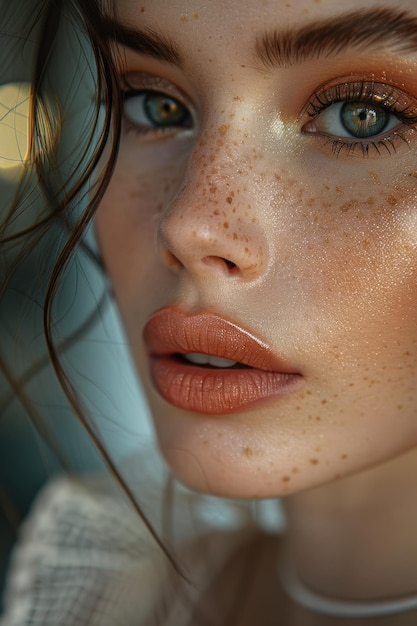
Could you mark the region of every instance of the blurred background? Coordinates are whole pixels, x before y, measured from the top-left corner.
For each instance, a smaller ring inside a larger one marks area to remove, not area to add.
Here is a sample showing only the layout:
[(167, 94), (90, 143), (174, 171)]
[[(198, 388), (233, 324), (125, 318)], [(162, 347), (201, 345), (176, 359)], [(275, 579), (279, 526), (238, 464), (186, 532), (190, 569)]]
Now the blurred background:
[[(17, 266), (22, 249), (18, 241), (1, 249), (0, 335), (1, 355), (5, 362), (0, 377), (0, 588), (3, 584), (9, 554), (20, 522), (27, 514), (34, 496), (48, 479), (66, 466), (75, 472), (91, 472), (101, 468), (101, 462), (89, 439), (75, 417), (58, 382), (49, 358), (43, 335), (42, 319), (43, 305), (49, 274), (65, 241), (65, 234), (58, 229), (52, 229)], [(125, 340), (105, 277), (87, 252), (80, 248), (65, 276), (56, 299), (55, 318), (60, 320), (59, 334), (65, 347), (62, 356), (66, 372), (79, 393), (112, 455), (118, 461), (130, 456), (140, 445), (153, 439), (146, 406), (131, 366)], [(24, 191), (19, 212), (12, 225), (13, 232), (26, 228), (43, 217), (45, 206), (27, 162), (30, 83), (38, 41), (38, 29), (31, 26), (39, 4), (36, 0), (11, 2), (0, 1), (0, 209), (2, 222), (13, 203), (20, 182), (24, 179)], [(64, 19), (59, 26), (49, 78), (51, 102), (57, 98), (65, 104), (64, 126), (60, 149), (61, 166), (70, 170), (84, 151), (83, 137), (88, 136), (88, 127), (92, 122), (93, 108), (94, 70), (87, 40)], [(92, 227), (86, 237), (89, 247), (95, 249), (94, 232)], [(28, 418), (28, 406), (33, 419)]]

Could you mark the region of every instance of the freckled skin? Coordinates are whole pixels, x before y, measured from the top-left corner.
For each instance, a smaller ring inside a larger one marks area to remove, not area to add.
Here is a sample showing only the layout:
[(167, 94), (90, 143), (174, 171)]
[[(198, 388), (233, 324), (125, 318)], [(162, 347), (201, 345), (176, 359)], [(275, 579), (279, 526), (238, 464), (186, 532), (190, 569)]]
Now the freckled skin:
[[(171, 81), (189, 97), (196, 120), (196, 134), (168, 134), (153, 139), (130, 132), (123, 135), (116, 170), (97, 215), (97, 235), (127, 331), (133, 355), (150, 401), (161, 449), (176, 474), (193, 488), (235, 497), (271, 497), (332, 481), (335, 477), (355, 473), (406, 452), (417, 444), (417, 187), (415, 169), (416, 139), (398, 147), (397, 155), (369, 158), (334, 154), (320, 137), (301, 133), (300, 111), (321, 83), (353, 71), (346, 59), (336, 62), (331, 76), (328, 63), (311, 62), (292, 71), (257, 72), (249, 55), (256, 32), (278, 22), (279, 27), (296, 22), (308, 4), (309, 19), (330, 3), (274, 2), (257, 12), (248, 1), (212, 4), (198, 0), (187, 13), (181, 3), (150, 0), (139, 10), (131, 0), (119, 0), (118, 9), (127, 22), (166, 34), (187, 50), (184, 71), (155, 60), (127, 55), (129, 72), (144, 71)], [(184, 412), (167, 404), (153, 388), (142, 340), (142, 329), (152, 312), (173, 304), (187, 311), (213, 311), (251, 331), (306, 378), (304, 390), (230, 416), (211, 417)], [(242, 30), (236, 16), (250, 11), (252, 28)], [(376, 56), (371, 69), (375, 71), (382, 64)], [(284, 121), (278, 128), (274, 124), (282, 111)], [(167, 18), (161, 26), (161, 10)]]

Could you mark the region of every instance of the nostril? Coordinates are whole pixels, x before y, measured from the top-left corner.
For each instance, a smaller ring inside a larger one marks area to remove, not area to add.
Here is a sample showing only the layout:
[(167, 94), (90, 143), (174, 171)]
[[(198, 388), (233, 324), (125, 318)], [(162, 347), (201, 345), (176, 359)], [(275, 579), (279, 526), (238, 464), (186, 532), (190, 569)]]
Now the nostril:
[(232, 276), (240, 273), (238, 266), (233, 262), (228, 259), (222, 257), (216, 256), (207, 256), (203, 258), (203, 262), (209, 265), (218, 267), (227, 274)]
[(237, 270), (237, 268), (236, 264), (231, 261), (227, 259), (223, 259), (223, 260), (227, 266), (229, 270), (234, 270), (236, 268)]

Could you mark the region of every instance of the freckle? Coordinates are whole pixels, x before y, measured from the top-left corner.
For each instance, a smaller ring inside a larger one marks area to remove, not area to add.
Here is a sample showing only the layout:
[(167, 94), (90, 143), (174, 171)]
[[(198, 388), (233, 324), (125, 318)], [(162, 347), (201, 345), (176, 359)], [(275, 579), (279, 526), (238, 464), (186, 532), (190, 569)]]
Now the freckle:
[(215, 186), (211, 186), (209, 190), (211, 194), (212, 193), (215, 193), (217, 191), (217, 187)]
[(387, 197), (387, 201), (390, 206), (394, 206), (398, 203), (398, 199), (395, 196), (391, 195)]
[(348, 455), (346, 454), (342, 454), (341, 457), (342, 460), (346, 460), (348, 457)]
[(144, 13), (145, 12), (145, 8), (143, 7), (141, 7), (140, 10), (141, 13)]
[(318, 421), (321, 421), (321, 417), (320, 416), (316, 416), (315, 420), (316, 418), (316, 421), (320, 422)]
[(199, 19), (199, 13), (197, 12), (196, 11), (193, 15), (194, 19), (197, 19), (195, 20)]
[(219, 147), (221, 147), (225, 144), (224, 143), (222, 139), (218, 139), (216, 143)]
[(215, 216), (219, 216), (220, 215), (220, 211), (217, 209), (216, 208), (213, 212), (214, 217)]
[(229, 222), (225, 221), (227, 222), (224, 222), (223, 227), (226, 229), (230, 228), (229, 227)]
[(354, 207), (357, 206), (357, 201), (355, 200), (351, 200), (341, 205), (341, 212), (345, 213), (346, 212), (347, 212)]
[(234, 207), (232, 211), (234, 213), (236, 213), (236, 207)]
[(188, 21), (188, 17), (186, 16), (181, 16), (180, 21), (183, 23), (187, 23)]
[(237, 240), (238, 238), (238, 236), (235, 231), (233, 234), (233, 240)]
[(310, 464), (313, 465), (318, 465), (319, 463), (318, 459), (314, 458), (310, 459)]
[(315, 448), (315, 452), (320, 452), (321, 451), (321, 447), (320, 446)]
[(299, 471), (298, 467), (294, 467), (292, 470), (293, 475), (294, 474), (297, 474)]
[(404, 405), (401, 404), (397, 405), (397, 409), (400, 410), (404, 409), (403, 408), (403, 406)]
[(322, 406), (323, 405), (327, 404), (327, 400), (325, 399), (324, 398), (321, 402)]
[(224, 124), (218, 128), (218, 131), (220, 135), (224, 136), (227, 132), (230, 127), (230, 125), (228, 124)]
[(286, 483), (290, 482), (291, 478), (290, 476), (285, 476), (282, 478), (282, 482)]
[(232, 203), (233, 199), (231, 196), (229, 196), (226, 198), (226, 202), (230, 204)]
[(251, 458), (253, 456), (253, 452), (251, 448), (249, 447), (245, 447), (243, 450), (243, 455), (247, 458)]

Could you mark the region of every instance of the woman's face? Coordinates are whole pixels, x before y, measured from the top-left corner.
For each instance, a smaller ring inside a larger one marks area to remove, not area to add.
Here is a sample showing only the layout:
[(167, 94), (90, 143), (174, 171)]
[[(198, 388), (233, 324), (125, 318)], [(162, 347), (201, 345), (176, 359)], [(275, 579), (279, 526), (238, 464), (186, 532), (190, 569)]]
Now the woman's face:
[(237, 497), (272, 497), (322, 483), (390, 459), (417, 445), (417, 9), (413, 0), (395, 2), (308, 0), (117, 0), (118, 20), (126, 28), (124, 46), (117, 44), (122, 89), (126, 91), (124, 126), (116, 169), (97, 216), (97, 232), (105, 262), (123, 318), (134, 358), (148, 395), (162, 451), (177, 477), (195, 489)]

